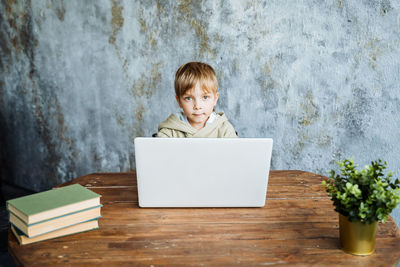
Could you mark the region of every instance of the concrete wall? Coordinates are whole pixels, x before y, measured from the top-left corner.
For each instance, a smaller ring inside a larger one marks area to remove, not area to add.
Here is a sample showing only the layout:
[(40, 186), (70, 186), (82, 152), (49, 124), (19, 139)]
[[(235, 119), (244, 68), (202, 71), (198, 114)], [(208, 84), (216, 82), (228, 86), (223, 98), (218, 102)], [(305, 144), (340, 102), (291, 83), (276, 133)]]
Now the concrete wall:
[[(400, 51), (399, 47), (400, 27), (400, 3), (393, 0), (346, 0), (238, 1), (116, 1), (47, 0), (22, 1), (2, 0), (0, 6), (0, 115), (1, 169), (3, 179), (21, 186), (37, 190), (42, 190), (81, 175), (98, 171), (127, 171), (135, 169), (134, 145), (133, 141), (136, 136), (149, 136), (156, 131), (158, 123), (178, 109), (173, 92), (173, 80), (176, 69), (186, 61), (206, 61), (216, 69), (220, 85), (220, 99), (217, 110), (225, 112), (235, 126), (241, 137), (273, 137), (275, 142), (272, 164), (272, 169), (301, 169), (326, 175), (337, 160), (352, 156), (362, 165), (380, 157), (388, 161), (390, 169), (400, 175), (400, 118)], [(400, 214), (398, 210), (393, 214), (399, 223)]]

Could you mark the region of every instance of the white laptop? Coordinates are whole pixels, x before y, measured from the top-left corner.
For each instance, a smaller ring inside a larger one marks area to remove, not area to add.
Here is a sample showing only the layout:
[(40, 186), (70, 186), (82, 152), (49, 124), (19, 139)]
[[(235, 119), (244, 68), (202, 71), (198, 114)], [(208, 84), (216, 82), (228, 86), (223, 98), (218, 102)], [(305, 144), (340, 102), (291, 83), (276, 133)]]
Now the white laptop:
[(261, 207), (265, 205), (273, 141), (268, 138), (151, 138), (139, 137), (134, 140), (135, 146), (139, 207)]

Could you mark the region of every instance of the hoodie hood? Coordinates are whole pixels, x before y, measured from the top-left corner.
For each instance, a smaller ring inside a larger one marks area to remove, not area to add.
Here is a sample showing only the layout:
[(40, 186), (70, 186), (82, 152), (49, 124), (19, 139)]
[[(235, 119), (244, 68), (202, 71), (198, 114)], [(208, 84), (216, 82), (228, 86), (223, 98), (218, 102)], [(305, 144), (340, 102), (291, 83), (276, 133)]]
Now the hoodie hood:
[(158, 130), (165, 129), (169, 129), (169, 130), (182, 132), (186, 137), (207, 137), (214, 131), (219, 128), (223, 124), (228, 121), (228, 120), (224, 113), (217, 113), (217, 117), (213, 122), (208, 124), (203, 128), (199, 130), (195, 129), (189, 124), (181, 120), (174, 114), (170, 115), (165, 121), (159, 124)]

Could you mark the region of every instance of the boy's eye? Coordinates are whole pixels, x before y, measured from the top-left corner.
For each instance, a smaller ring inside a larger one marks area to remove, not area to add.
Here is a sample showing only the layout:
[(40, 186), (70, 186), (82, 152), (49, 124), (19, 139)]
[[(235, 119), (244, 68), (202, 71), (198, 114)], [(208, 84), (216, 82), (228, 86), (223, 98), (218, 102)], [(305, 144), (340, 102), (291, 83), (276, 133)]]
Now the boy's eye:
[(183, 99), (186, 101), (190, 101), (191, 99), (191, 97), (184, 97)]
[(204, 97), (203, 95), (203, 99), (205, 99), (205, 100), (210, 98), (210, 96), (209, 95), (205, 95)]

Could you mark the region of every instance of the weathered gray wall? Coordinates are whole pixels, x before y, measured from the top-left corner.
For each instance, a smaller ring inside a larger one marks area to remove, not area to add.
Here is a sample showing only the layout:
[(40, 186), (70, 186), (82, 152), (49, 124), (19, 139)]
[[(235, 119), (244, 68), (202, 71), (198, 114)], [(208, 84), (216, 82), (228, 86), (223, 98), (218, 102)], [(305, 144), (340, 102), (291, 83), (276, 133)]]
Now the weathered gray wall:
[[(393, 0), (336, 1), (330, 0), (254, 1), (137, 1), (103, 1), (59, 0), (12, 1), (2, 0), (0, 7), (1, 18), (0, 25), (0, 87), (1, 171), (3, 178), (21, 186), (41, 190), (84, 174), (99, 171), (128, 171), (135, 168), (133, 139), (137, 136), (150, 136), (156, 129), (158, 123), (177, 110), (173, 93), (173, 81), (175, 70), (183, 63), (194, 60), (209, 62), (217, 71), (221, 94), (218, 110), (224, 110), (242, 137), (273, 137), (275, 142), (272, 169), (300, 169), (325, 174), (333, 167), (336, 160), (352, 156), (362, 165), (380, 156), (389, 162), (389, 167), (400, 176), (400, 118), (400, 77), (400, 3)], [(399, 223), (399, 211), (394, 214)]]

